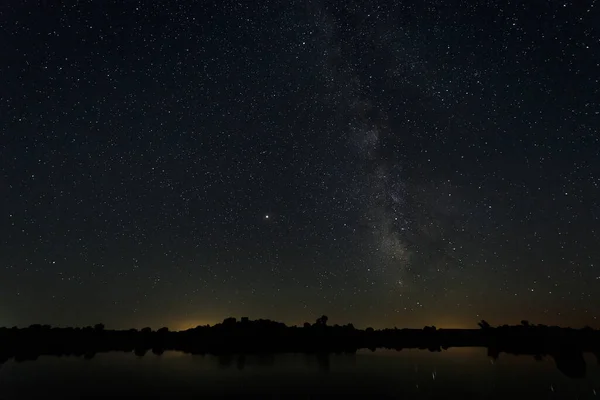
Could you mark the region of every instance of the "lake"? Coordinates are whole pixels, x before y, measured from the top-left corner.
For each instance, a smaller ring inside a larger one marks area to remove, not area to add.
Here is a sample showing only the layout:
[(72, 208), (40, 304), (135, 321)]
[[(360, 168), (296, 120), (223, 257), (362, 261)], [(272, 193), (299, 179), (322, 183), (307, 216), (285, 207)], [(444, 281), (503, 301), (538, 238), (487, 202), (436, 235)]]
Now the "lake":
[(166, 352), (159, 356), (148, 352), (143, 358), (130, 353), (100, 353), (90, 360), (76, 357), (43, 356), (35, 361), (17, 362), (11, 360), (0, 366), (0, 399), (47, 398), (99, 398), (120, 396), (127, 397), (178, 398), (243, 397), (268, 398), (346, 398), (359, 396), (370, 398), (505, 398), (512, 397), (537, 399), (546, 398), (596, 398), (596, 392), (600, 393), (600, 368), (595, 357), (585, 353), (586, 373), (585, 378), (570, 378), (561, 372), (553, 359), (548, 357), (538, 361), (531, 356), (515, 356), (502, 353), (496, 361), (488, 357), (485, 348), (452, 348), (441, 352), (431, 352), (426, 350), (378, 351), (360, 351), (356, 354), (345, 354), (325, 356), (290, 354), (233, 356), (193, 355), (176, 352)]

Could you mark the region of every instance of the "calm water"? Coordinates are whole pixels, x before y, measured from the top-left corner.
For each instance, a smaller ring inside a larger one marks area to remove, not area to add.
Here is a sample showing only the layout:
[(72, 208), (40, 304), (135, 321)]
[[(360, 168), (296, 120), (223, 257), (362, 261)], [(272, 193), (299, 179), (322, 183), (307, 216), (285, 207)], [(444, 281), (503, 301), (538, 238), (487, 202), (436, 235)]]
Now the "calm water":
[(586, 354), (587, 374), (585, 378), (573, 379), (562, 374), (550, 357), (537, 362), (533, 357), (501, 354), (499, 359), (493, 362), (486, 356), (486, 348), (449, 349), (438, 354), (423, 350), (361, 352), (355, 355), (334, 355), (323, 357), (295, 354), (236, 357), (194, 356), (170, 351), (159, 357), (149, 352), (145, 357), (137, 357), (131, 353), (113, 353), (99, 354), (91, 360), (72, 357), (42, 357), (36, 361), (17, 363), (11, 360), (0, 367), (0, 399), (47, 398), (88, 398), (150, 396), (154, 398), (204, 398), (216, 396), (238, 397), (243, 393), (245, 397), (334, 398), (364, 396), (371, 398), (501, 398), (513, 397), (537, 399), (550, 398), (596, 398), (596, 390), (600, 396), (600, 369), (594, 356)]

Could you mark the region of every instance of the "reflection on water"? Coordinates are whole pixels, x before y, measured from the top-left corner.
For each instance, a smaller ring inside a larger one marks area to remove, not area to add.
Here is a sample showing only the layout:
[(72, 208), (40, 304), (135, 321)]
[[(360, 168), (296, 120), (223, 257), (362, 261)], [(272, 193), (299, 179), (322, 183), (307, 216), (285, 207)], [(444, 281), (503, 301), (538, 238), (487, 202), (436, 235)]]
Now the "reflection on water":
[(420, 350), (386, 351), (360, 351), (356, 354), (324, 355), (310, 355), (300, 354), (196, 356), (170, 351), (157, 356), (149, 352), (142, 358), (130, 353), (100, 353), (90, 360), (72, 357), (40, 357), (37, 361), (20, 363), (9, 361), (0, 367), (0, 399), (9, 399), (41, 397), (96, 398), (120, 396), (150, 396), (154, 398), (201, 397), (254, 397), (333, 398), (364, 396), (371, 398), (437, 398), (453, 396), (464, 398), (504, 398), (511, 396), (538, 398), (595, 398), (596, 390), (600, 391), (600, 368), (595, 357), (585, 354), (587, 369), (585, 378), (571, 379), (557, 368), (557, 362), (549, 357), (537, 360), (533, 357), (502, 354), (496, 359), (489, 357), (485, 348), (452, 348), (443, 352), (431, 352)]

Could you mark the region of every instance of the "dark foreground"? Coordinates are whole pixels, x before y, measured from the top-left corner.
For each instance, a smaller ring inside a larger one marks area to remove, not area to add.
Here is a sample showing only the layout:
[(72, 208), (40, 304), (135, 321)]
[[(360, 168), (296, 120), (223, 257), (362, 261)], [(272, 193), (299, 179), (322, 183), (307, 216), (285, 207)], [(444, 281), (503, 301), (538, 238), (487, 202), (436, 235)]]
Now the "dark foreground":
[(590, 353), (584, 355), (588, 365), (586, 377), (578, 379), (569, 378), (557, 370), (555, 361), (548, 357), (537, 361), (530, 356), (501, 355), (497, 361), (487, 357), (485, 348), (451, 348), (442, 352), (432, 352), (425, 350), (362, 350), (349, 354), (308, 354), (292, 353), (197, 355), (168, 351), (159, 356), (149, 353), (144, 358), (121, 352), (98, 353), (91, 361), (78, 357), (64, 357), (44, 356), (33, 362), (16, 362), (12, 360), (0, 366), (0, 400), (40, 399), (128, 399), (132, 398), (155, 399), (196, 399), (219, 398), (244, 399), (495, 399), (597, 399), (600, 392), (600, 367)]
[(0, 328), (0, 361), (5, 362), (13, 357), (17, 361), (34, 360), (43, 355), (72, 355), (92, 358), (97, 353), (116, 351), (134, 352), (140, 357), (150, 350), (157, 355), (169, 350), (195, 354), (213, 354), (218, 355), (235, 354), (298, 353), (318, 354), (343, 353), (355, 353), (361, 349), (426, 349), (435, 352), (454, 347), (486, 347), (489, 356), (496, 358), (502, 352), (514, 354), (526, 354), (541, 358), (549, 355), (554, 359), (558, 368), (566, 375), (573, 378), (586, 376), (586, 365), (583, 352), (593, 353), (600, 363), (600, 332), (589, 328), (576, 329), (524, 324), (516, 326), (491, 327), (484, 322), (480, 323), (481, 329), (467, 330), (425, 328), (420, 330), (410, 329), (359, 330), (350, 325), (340, 326), (327, 326), (327, 317), (321, 317), (314, 325), (307, 324), (303, 327), (288, 327), (282, 323), (266, 320), (250, 321), (246, 319), (239, 321), (229, 318), (214, 326), (203, 326), (179, 332), (170, 332), (166, 327), (153, 332), (150, 328), (139, 330), (105, 330), (101, 324), (84, 328), (53, 328), (49, 326), (35, 325), (24, 329), (10, 328)]

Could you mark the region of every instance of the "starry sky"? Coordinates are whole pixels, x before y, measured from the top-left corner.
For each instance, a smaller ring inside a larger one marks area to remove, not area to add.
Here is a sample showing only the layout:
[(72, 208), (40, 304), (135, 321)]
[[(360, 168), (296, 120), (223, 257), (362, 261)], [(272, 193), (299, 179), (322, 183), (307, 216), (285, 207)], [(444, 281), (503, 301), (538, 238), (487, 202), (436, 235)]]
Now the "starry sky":
[(175, 330), (219, 321), (228, 316), (274, 319), (297, 325), (326, 313), (333, 324), (351, 322), (360, 327), (474, 327), (483, 318), (494, 324), (530, 322), (600, 327), (600, 1), (330, 1), (44, 1), (2, 1), (0, 16), (0, 325), (85, 325), (103, 322), (110, 328), (171, 326)]

